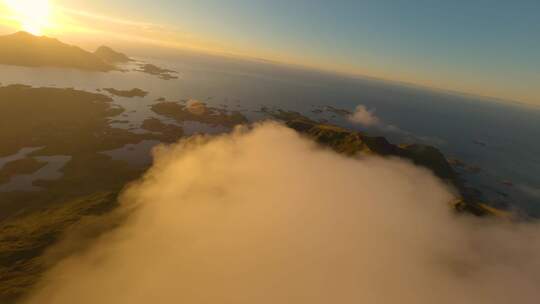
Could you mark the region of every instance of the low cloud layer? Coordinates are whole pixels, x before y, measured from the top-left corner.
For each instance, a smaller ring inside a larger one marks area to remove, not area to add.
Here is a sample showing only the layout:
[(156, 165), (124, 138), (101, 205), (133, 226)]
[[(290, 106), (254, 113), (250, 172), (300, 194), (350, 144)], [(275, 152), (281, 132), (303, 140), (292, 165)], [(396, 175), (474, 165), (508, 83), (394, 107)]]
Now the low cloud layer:
[(460, 216), (451, 212), (448, 203), (452, 198), (450, 191), (427, 171), (400, 160), (374, 158), (350, 159), (322, 149), (288, 129), (268, 122), (250, 131), (238, 130), (233, 134), (212, 139), (201, 138), (158, 149), (155, 153), (156, 163), (143, 179), (129, 188), (122, 198), (124, 209), (136, 208), (126, 223), (91, 245), (88, 251), (65, 259), (46, 275), (35, 291), (24, 303), (86, 304), (151, 303), (293, 303), (297, 304), (338, 303), (402, 303), (406, 304), (459, 303), (537, 303), (540, 296), (540, 231), (537, 226), (500, 223)]

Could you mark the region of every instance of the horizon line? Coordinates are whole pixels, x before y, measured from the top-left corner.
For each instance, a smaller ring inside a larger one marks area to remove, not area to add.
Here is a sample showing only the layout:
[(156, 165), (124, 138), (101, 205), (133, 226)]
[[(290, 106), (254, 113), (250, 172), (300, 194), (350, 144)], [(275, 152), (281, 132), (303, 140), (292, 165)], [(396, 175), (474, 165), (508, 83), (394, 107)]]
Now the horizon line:
[[(366, 74), (359, 72), (354, 72), (337, 69), (333, 69), (328, 67), (294, 62), (290, 62), (273, 58), (268, 58), (240, 53), (212, 49), (201, 47), (189, 47), (178, 44), (172, 45), (163, 41), (140, 39), (136, 44), (150, 45), (154, 45), (166, 50), (177, 51), (184, 51), (207, 55), (225, 59), (233, 59), (261, 64), (269, 64), (289, 68), (294, 68), (302, 70), (327, 74), (335, 76), (345, 77), (353, 80), (360, 79), (365, 79), (410, 88), (465, 97), (474, 98), (486, 102), (511, 104), (515, 105), (540, 109), (540, 104), (512, 98), (507, 98), (463, 90), (442, 87), (425, 84), (417, 82)], [(36, 35), (24, 30), (15, 30), (7, 34), (1, 36), (8, 36), (20, 33), (25, 33), (34, 37), (44, 37), (61, 41), (61, 39), (47, 34), (40, 35)], [(62, 43), (78, 47), (83, 48), (68, 41)], [(97, 43), (102, 46), (106, 43)]]

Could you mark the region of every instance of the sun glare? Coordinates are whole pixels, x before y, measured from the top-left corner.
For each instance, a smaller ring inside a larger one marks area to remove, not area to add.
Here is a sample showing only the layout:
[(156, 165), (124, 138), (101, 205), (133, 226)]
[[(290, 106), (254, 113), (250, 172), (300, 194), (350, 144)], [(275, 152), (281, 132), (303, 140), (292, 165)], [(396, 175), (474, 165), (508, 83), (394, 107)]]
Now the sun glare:
[(19, 24), (21, 30), (23, 30), (35, 35), (43, 35), (45, 30), (51, 26), (51, 6), (49, 0), (4, 0), (5, 5), (7, 6), (13, 19)]

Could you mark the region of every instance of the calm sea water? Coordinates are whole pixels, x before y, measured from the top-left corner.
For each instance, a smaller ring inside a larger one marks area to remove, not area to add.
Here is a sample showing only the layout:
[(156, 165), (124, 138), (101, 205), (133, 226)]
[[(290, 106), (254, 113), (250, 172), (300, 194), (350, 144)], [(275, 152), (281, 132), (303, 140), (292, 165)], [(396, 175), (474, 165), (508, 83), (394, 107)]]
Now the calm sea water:
[[(410, 87), (369, 79), (357, 79), (257, 62), (252, 62), (191, 55), (185, 55), (165, 61), (154, 59), (143, 60), (180, 72), (180, 79), (167, 81), (139, 72), (122, 72), (100, 73), (48, 68), (31, 68), (0, 66), (0, 81), (2, 85), (18, 83), (39, 86), (70, 87), (90, 91), (111, 87), (118, 89), (140, 88), (150, 92), (146, 98), (114, 98), (116, 103), (126, 109), (125, 113), (116, 119), (130, 121), (114, 126), (128, 128), (138, 133), (141, 121), (149, 117), (165, 118), (151, 112), (149, 108), (159, 96), (170, 100), (197, 99), (214, 106), (226, 105), (228, 109), (240, 110), (253, 120), (262, 117), (256, 111), (263, 106), (299, 111), (316, 119), (326, 119), (343, 126), (386, 136), (396, 143), (416, 141), (435, 145), (448, 156), (457, 158), (468, 164), (482, 168), (478, 173), (462, 172), (467, 182), (483, 191), (487, 200), (499, 204), (509, 204), (524, 211), (533, 216), (540, 216), (540, 112), (538, 108)], [(375, 127), (367, 128), (350, 123), (344, 118), (327, 113), (317, 114), (311, 110), (329, 105), (339, 108), (353, 110), (359, 103), (373, 110), (386, 126), (391, 125), (395, 128)], [(137, 157), (146, 158), (134, 151), (134, 147), (126, 147), (126, 157), (129, 162), (138, 163)], [(191, 134), (198, 130), (210, 132), (210, 127), (191, 123), (184, 126)], [(120, 159), (123, 154), (121, 150), (103, 151)], [(144, 151), (148, 151), (150, 143), (146, 142), (140, 145)]]

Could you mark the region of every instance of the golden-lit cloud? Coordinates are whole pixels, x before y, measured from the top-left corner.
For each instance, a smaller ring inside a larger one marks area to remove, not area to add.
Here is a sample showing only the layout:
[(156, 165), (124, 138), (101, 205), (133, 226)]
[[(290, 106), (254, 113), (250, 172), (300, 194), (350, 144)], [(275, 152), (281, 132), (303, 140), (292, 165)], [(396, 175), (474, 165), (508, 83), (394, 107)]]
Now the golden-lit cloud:
[[(495, 304), (520, 303), (538, 303), (540, 276), (540, 225), (533, 223), (514, 224), (455, 215), (448, 204), (454, 196), (446, 187), (426, 170), (400, 160), (371, 157), (349, 159), (327, 150), (320, 149), (291, 130), (279, 125), (266, 123), (250, 131), (238, 130), (232, 134), (213, 138), (199, 137), (172, 146), (156, 148), (154, 165), (144, 178), (128, 187), (117, 212), (130, 215), (115, 230), (88, 244), (88, 231), (81, 227), (72, 230), (63, 243), (49, 252), (48, 256), (56, 266), (47, 273), (24, 304), (212, 303), (259, 304), (291, 303), (298, 304), (356, 303), (448, 304), (459, 303)], [(101, 230), (99, 224), (111, 225), (108, 217), (87, 228)]]

